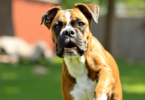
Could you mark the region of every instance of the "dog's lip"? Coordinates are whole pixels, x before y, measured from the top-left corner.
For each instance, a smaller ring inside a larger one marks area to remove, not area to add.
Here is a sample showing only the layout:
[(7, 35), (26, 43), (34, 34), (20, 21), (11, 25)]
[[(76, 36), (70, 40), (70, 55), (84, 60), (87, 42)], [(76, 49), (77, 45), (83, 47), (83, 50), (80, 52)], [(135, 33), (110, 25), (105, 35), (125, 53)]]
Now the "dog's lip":
[(77, 47), (73, 47), (67, 48), (69, 47), (64, 47), (64, 53), (74, 53), (76, 51), (78, 54), (78, 50)]
[(73, 49), (77, 50), (77, 47), (73, 47), (69, 48), (65, 47), (64, 49), (65, 51), (69, 49)]

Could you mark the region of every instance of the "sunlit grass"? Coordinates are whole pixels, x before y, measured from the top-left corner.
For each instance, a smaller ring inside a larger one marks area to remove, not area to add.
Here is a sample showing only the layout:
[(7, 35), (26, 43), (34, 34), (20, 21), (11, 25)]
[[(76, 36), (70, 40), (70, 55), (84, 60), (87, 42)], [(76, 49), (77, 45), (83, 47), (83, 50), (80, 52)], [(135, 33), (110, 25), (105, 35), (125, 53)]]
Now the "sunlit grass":
[(120, 75), (123, 91), (123, 100), (145, 100), (145, 63), (143, 62), (134, 62), (126, 61), (122, 59), (118, 59), (117, 62), (119, 67)]
[[(4, 64), (0, 64), (0, 100), (64, 100), (62, 99), (61, 88), (61, 73), (62, 59), (61, 59), (56, 56), (52, 62), (47, 64), (31, 63), (20, 63), (16, 65)], [(124, 60), (118, 58), (117, 62), (119, 67), (123, 91), (123, 100), (145, 100), (145, 71), (145, 63), (132, 62), (128, 62)], [(45, 69), (47, 73), (45, 74), (38, 73), (34, 73), (34, 69), (38, 66), (39, 66)]]
[(6, 86), (5, 88), (4, 86), (4, 92), (7, 94), (18, 94), (20, 92), (19, 87)]
[(141, 84), (122, 84), (123, 90), (124, 91), (128, 93), (132, 93), (141, 94), (145, 94), (145, 84), (139, 83)]
[(17, 79), (18, 75), (14, 72), (2, 72), (1, 75), (1, 79), (4, 80), (13, 80)]

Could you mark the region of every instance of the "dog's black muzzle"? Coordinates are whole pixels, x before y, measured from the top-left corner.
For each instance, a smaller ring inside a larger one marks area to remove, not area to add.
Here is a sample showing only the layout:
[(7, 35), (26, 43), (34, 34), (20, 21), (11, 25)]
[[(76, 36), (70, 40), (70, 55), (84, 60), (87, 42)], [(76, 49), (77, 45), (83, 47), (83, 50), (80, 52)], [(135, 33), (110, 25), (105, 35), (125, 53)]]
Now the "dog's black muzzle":
[(58, 37), (58, 40), (56, 46), (56, 53), (59, 57), (63, 58), (65, 56), (72, 56), (79, 55), (81, 56), (85, 54), (87, 49), (87, 47), (86, 43), (83, 39), (82, 37), (82, 33), (78, 33), (77, 30), (76, 30), (72, 28), (70, 29), (69, 29), (62, 31)]

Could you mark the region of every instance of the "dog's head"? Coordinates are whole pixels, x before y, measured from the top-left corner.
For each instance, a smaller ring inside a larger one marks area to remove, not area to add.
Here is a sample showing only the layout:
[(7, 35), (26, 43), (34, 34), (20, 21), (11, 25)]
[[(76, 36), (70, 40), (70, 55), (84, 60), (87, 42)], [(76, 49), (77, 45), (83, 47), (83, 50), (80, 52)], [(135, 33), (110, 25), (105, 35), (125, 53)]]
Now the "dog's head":
[(42, 25), (44, 21), (44, 24), (49, 28), (47, 29), (51, 29), (52, 33), (52, 39), (56, 47), (56, 53), (58, 56), (63, 58), (64, 57), (68, 56), (70, 57), (78, 55), (81, 56), (85, 54), (86, 53), (88, 44), (90, 40), (90, 34), (91, 36), (90, 29), (90, 23), (92, 18), (97, 24), (99, 13), (99, 8), (97, 5), (85, 4), (76, 4), (74, 8), (74, 9), (63, 10), (59, 7), (61, 6), (56, 6), (47, 11), (42, 17)]

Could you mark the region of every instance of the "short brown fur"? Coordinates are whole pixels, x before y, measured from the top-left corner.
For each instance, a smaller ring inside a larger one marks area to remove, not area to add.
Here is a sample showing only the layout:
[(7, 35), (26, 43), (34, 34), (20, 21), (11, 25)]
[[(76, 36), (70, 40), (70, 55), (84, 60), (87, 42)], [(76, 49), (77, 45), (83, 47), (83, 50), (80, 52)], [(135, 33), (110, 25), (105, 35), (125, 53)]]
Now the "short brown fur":
[[(98, 98), (104, 94), (104, 93), (108, 95), (108, 100), (122, 100), (122, 92), (121, 83), (120, 81), (118, 67), (113, 57), (107, 52), (96, 38), (92, 36), (90, 29), (90, 25), (91, 19), (86, 18), (82, 12), (80, 10), (78, 6), (80, 5), (83, 6), (82, 4), (77, 4), (75, 8), (70, 10), (69, 10), (71, 14), (71, 20), (76, 19), (74, 18), (78, 17), (84, 21), (86, 22), (87, 26), (84, 31), (82, 35), (83, 39), (86, 41), (87, 45), (87, 51), (84, 56), (85, 57), (85, 61), (86, 67), (88, 71), (88, 77), (93, 81), (97, 81), (98, 83), (96, 87), (94, 92), (94, 96), (95, 100), (99, 100)], [(73, 100), (73, 98), (70, 94), (70, 90), (71, 92), (76, 82), (75, 78), (74, 78), (69, 74), (65, 61), (63, 61), (62, 70), (62, 92), (64, 100)], [(61, 19), (64, 23), (66, 22), (66, 18), (64, 17), (65, 11), (59, 9), (54, 19), (51, 24), (52, 35), (52, 39), (55, 45), (57, 42), (57, 36), (53, 30), (52, 27), (57, 20)], [(87, 6), (86, 4), (87, 7), (91, 6), (92, 8), (90, 9), (93, 9), (93, 6), (91, 5)], [(99, 6), (94, 6), (97, 7)], [(97, 23), (97, 20), (96, 21)]]

